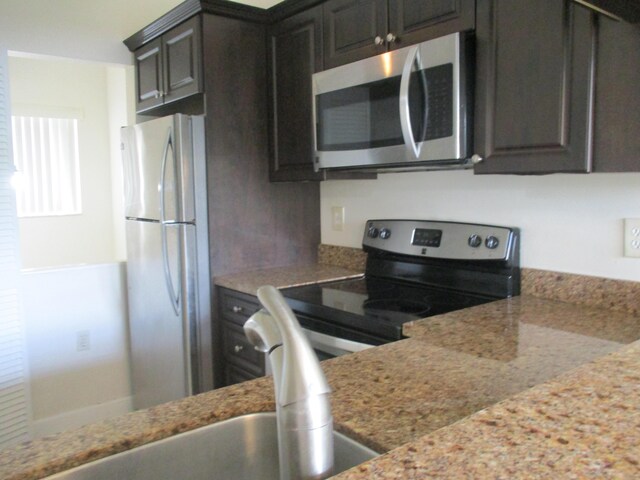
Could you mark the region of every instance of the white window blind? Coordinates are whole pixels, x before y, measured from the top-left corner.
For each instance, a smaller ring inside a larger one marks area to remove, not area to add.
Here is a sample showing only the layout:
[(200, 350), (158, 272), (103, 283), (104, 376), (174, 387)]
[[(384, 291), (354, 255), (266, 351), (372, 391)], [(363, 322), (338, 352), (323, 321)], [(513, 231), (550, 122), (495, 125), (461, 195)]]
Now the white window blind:
[(0, 48), (0, 449), (25, 440), (29, 438), (29, 402), (27, 382), (27, 366), (24, 329), (19, 306), (19, 272), (18, 227), (16, 213), (15, 196), (10, 180), (13, 174), (13, 166), (11, 154), (11, 143), (6, 50)]
[(17, 203), (18, 215), (22, 217), (35, 216), (69, 215), (81, 213), (78, 141), (78, 119), (19, 116), (12, 116), (14, 162), (21, 176), (20, 187), (17, 193)]

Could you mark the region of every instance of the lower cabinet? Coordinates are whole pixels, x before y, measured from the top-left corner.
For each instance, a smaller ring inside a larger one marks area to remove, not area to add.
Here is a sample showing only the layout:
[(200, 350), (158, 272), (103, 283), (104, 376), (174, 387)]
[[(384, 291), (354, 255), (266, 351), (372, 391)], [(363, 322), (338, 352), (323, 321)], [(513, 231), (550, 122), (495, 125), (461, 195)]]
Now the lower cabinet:
[(247, 339), (243, 330), (243, 325), (253, 313), (261, 309), (256, 297), (224, 288), (219, 288), (221, 331), (223, 359), (223, 377), (226, 386), (260, 377), (265, 375), (265, 355), (255, 350), (253, 346)]

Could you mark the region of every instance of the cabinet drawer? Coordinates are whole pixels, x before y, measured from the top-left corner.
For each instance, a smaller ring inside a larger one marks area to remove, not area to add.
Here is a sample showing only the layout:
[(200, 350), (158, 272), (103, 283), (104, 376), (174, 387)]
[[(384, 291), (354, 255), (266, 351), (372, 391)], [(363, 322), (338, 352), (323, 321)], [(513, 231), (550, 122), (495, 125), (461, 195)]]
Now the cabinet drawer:
[(221, 290), (221, 313), (224, 319), (235, 324), (242, 326), (248, 318), (260, 309), (260, 304), (256, 301), (252, 301), (255, 297), (250, 296), (237, 293), (226, 290)]
[(234, 364), (241, 367), (246, 370), (254, 373), (258, 376), (264, 375), (264, 369), (265, 357), (264, 353), (258, 352), (254, 347), (247, 339), (242, 328), (235, 324), (227, 322), (223, 322), (223, 351), (226, 362)]

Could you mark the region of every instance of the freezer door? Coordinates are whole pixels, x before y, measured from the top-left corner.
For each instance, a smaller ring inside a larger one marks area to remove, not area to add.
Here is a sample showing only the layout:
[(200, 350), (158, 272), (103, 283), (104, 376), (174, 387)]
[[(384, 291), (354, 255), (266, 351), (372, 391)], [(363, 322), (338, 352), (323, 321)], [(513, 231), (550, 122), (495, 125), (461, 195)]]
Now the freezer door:
[[(127, 270), (129, 301), (129, 322), (134, 408), (144, 408), (191, 394), (190, 368), (188, 360), (190, 353), (187, 340), (189, 336), (188, 318), (183, 307), (182, 289), (183, 279), (182, 257), (184, 237), (183, 226), (175, 225), (168, 226), (153, 222), (127, 220), (126, 226), (128, 257)], [(169, 294), (172, 288), (175, 295)]]
[(191, 118), (183, 115), (174, 115), (153, 120), (130, 127), (124, 127), (121, 131), (123, 166), (125, 189), (125, 214), (126, 218), (149, 219), (170, 222), (192, 222), (194, 218), (193, 195), (193, 151), (191, 125)]

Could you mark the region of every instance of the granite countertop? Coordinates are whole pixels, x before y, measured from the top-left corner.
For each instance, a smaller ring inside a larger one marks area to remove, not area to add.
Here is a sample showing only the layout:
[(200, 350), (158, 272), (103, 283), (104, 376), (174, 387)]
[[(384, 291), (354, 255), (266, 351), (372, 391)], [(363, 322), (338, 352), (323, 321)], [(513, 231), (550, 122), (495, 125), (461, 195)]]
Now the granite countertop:
[[(406, 326), (407, 339), (322, 363), (333, 390), (332, 401), (336, 429), (381, 452), (390, 452), (338, 476), (343, 479), (436, 477), (443, 478), (632, 478), (640, 477), (640, 342), (624, 347), (640, 338), (640, 319), (632, 314), (522, 296), (418, 321)], [(8, 449), (0, 453), (0, 478), (15, 480), (35, 479), (158, 439), (238, 415), (274, 409), (271, 377), (267, 377), (177, 401)]]
[(216, 285), (252, 295), (256, 295), (257, 289), (264, 285), (272, 285), (277, 288), (285, 288), (361, 277), (365, 274), (363, 269), (349, 269), (337, 266), (321, 264), (311, 264), (313, 265), (284, 267), (261, 269), (245, 272), (214, 277), (214, 281)]

